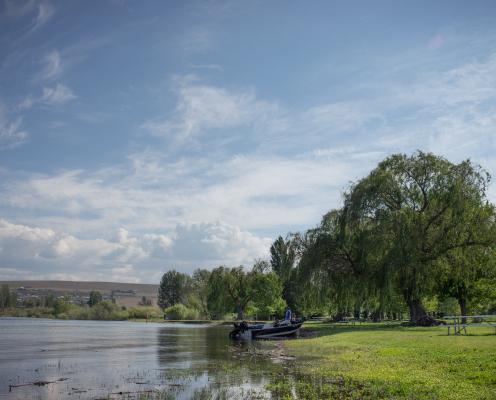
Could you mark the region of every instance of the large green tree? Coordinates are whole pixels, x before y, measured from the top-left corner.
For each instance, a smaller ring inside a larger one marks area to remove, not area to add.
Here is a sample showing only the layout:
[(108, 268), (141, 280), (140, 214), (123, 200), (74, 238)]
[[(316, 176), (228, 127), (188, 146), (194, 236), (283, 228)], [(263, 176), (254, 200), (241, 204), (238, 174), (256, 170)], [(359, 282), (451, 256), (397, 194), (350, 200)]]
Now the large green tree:
[(296, 293), (294, 269), (296, 258), (295, 248), (293, 242), (290, 238), (285, 239), (280, 235), (273, 243), (270, 248), (270, 264), (274, 272), (279, 278), (283, 287), (283, 298), (290, 307), (295, 308), (295, 297)]
[(422, 301), (424, 296), (432, 293), (439, 273), (438, 260), (457, 249), (490, 246), (494, 240), (491, 231), (494, 225), (487, 223), (493, 216), (492, 206), (487, 203), (485, 193), (489, 180), (489, 175), (479, 167), (468, 161), (455, 164), (432, 154), (418, 152), (411, 156), (400, 154), (389, 157), (383, 161), (367, 176), (354, 185), (346, 195), (344, 211), (347, 225), (353, 231), (363, 250), (360, 255), (358, 262), (374, 273), (377, 282), (386, 288), (392, 282), (398, 287), (409, 310), (411, 321), (417, 323), (428, 320)]
[(210, 317), (208, 306), (209, 282), (210, 275), (210, 271), (203, 269), (198, 269), (193, 272), (192, 279), (192, 288), (194, 296), (198, 304), (198, 308), (202, 315), (206, 317)]
[(170, 270), (163, 274), (159, 287), (157, 304), (162, 308), (166, 308), (179, 303), (186, 303), (188, 296), (191, 291), (191, 277), (186, 274), (181, 273), (175, 270)]
[[(438, 280), (438, 291), (440, 299), (451, 297), (455, 298), (458, 302), (462, 316), (469, 315), (475, 305), (474, 300), (480, 297), (481, 289), (481, 283), (496, 279), (496, 261), (494, 248), (488, 247), (471, 247), (452, 250), (439, 260), (439, 267), (442, 273)], [(466, 322), (464, 318), (462, 322)]]
[(235, 312), (237, 315), (237, 319), (242, 320), (247, 308), (250, 304), (263, 312), (278, 308), (283, 302), (281, 298), (282, 287), (279, 279), (276, 274), (271, 272), (267, 273), (261, 272), (258, 267), (248, 272), (242, 267), (229, 268), (223, 266), (213, 269), (210, 275), (209, 282), (209, 286), (208, 305), (210, 312), (218, 317), (230, 312)]

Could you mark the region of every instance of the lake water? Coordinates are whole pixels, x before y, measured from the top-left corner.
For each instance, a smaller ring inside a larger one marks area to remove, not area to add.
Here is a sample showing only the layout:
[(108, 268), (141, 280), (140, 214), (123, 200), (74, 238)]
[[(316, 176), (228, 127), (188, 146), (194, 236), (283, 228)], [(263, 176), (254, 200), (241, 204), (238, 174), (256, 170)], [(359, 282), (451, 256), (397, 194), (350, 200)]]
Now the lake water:
[[(228, 339), (229, 326), (150, 323), (46, 320), (42, 319), (0, 318), (0, 399), (59, 399), (138, 398), (158, 396), (162, 399), (208, 399), (213, 393), (220, 398), (271, 398), (266, 388), (271, 377), (281, 373), (286, 366), (259, 354), (266, 354), (279, 346), (277, 342), (234, 343)], [(44, 381), (54, 382), (39, 386), (32, 383)]]

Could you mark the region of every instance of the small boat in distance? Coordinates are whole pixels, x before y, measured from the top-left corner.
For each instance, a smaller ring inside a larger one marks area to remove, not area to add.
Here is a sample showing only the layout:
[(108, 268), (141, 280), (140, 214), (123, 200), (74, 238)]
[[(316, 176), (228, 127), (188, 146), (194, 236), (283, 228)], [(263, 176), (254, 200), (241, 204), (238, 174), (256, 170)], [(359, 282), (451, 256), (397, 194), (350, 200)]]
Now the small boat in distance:
[(238, 324), (234, 322), (234, 329), (229, 334), (230, 339), (261, 339), (283, 337), (287, 337), (295, 335), (303, 324), (303, 319), (298, 320), (291, 320), (277, 321), (270, 323), (254, 324), (250, 325), (244, 321)]

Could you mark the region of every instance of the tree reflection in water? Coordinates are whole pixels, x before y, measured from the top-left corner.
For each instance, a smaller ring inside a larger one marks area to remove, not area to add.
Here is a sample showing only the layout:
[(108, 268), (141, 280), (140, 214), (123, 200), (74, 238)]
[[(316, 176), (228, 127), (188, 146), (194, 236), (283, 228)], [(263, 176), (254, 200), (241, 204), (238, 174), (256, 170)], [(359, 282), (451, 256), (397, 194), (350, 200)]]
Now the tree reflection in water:
[(176, 390), (176, 395), (181, 398), (251, 398), (270, 398), (269, 393), (266, 389), (266, 385), (270, 383), (270, 377), (282, 373), (283, 369), (280, 364), (276, 364), (268, 357), (264, 356), (275, 347), (275, 342), (233, 342), (228, 337), (229, 327), (215, 326), (190, 326), (179, 325), (173, 328), (169, 327), (158, 330), (158, 337), (157, 356), (164, 383), (181, 390)]

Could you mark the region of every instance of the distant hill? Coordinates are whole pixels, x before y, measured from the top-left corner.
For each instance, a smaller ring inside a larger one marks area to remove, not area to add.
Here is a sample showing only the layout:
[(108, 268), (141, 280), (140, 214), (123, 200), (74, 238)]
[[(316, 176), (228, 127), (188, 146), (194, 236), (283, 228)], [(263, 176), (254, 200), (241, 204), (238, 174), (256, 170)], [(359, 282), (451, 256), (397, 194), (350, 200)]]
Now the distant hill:
[(114, 291), (114, 296), (119, 304), (127, 306), (133, 306), (138, 304), (143, 296), (151, 300), (153, 304), (156, 304), (158, 289), (159, 285), (149, 284), (124, 283), (116, 282), (98, 282), (76, 281), (35, 281), (27, 280), (25, 281), (0, 281), (0, 285), (4, 284), (8, 284), (11, 289), (23, 288), (28, 290), (39, 291), (50, 291), (56, 294), (61, 295), (78, 293), (82, 295), (88, 294), (93, 290), (101, 292), (102, 294), (110, 296)]

